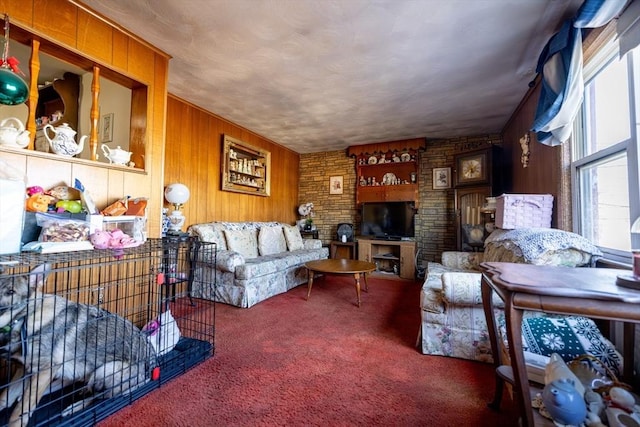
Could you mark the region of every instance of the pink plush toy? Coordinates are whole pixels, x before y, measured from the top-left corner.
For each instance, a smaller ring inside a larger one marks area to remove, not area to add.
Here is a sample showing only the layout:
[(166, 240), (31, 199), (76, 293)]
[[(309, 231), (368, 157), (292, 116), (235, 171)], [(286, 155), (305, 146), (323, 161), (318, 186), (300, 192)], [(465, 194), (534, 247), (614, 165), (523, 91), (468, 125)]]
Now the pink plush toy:
[(93, 233), (90, 237), (90, 241), (96, 249), (105, 249), (109, 248), (109, 243), (111, 239), (111, 235), (109, 232), (100, 230)]
[(119, 229), (115, 229), (110, 231), (97, 231), (90, 236), (90, 241), (96, 249), (121, 249), (136, 246), (140, 243)]

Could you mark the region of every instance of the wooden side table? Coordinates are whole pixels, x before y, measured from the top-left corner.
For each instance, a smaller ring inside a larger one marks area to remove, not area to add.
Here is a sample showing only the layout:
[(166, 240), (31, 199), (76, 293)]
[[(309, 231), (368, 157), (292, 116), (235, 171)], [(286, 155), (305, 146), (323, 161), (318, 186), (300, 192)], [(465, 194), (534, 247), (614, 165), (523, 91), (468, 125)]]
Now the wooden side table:
[(349, 259), (353, 260), (357, 259), (357, 244), (355, 241), (351, 242), (344, 242), (335, 240), (330, 242), (330, 258), (334, 259), (338, 258), (343, 259)]
[[(538, 413), (534, 414), (531, 405), (531, 391), (528, 380), (522, 347), (521, 331), (523, 314), (525, 310), (559, 314), (578, 315), (594, 318), (625, 322), (624, 333), (624, 378), (628, 381), (632, 378), (634, 363), (633, 323), (640, 323), (640, 291), (616, 286), (616, 277), (625, 270), (597, 268), (575, 268), (494, 262), (480, 264), (483, 269), (481, 285), (483, 303), (497, 374), (498, 393), (502, 383), (505, 379), (514, 385), (514, 396), (523, 417), (523, 426), (533, 427)], [(499, 337), (492, 298), (494, 292), (505, 302), (504, 309), (511, 367), (503, 366), (500, 356)]]
[(300, 232), (302, 237), (305, 238), (319, 239), (319, 234), (317, 228), (316, 230), (308, 231), (301, 230)]

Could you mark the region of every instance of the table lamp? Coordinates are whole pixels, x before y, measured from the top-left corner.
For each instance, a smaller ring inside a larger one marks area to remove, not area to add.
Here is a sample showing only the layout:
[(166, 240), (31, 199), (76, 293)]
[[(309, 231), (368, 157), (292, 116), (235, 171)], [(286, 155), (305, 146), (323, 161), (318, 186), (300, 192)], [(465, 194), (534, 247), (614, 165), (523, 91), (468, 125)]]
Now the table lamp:
[(9, 18), (7, 14), (4, 15), (4, 34), (3, 47), (0, 68), (0, 104), (9, 105), (16, 105), (24, 103), (28, 99), (29, 93), (29, 88), (27, 84), (19, 75), (20, 71), (18, 67), (18, 59), (9, 56)]
[(169, 203), (173, 204), (174, 209), (169, 217), (170, 222), (168, 234), (183, 234), (181, 229), (185, 222), (185, 218), (180, 209), (188, 200), (190, 196), (190, 191), (184, 184), (178, 183), (174, 183), (167, 186), (164, 193), (165, 198)]

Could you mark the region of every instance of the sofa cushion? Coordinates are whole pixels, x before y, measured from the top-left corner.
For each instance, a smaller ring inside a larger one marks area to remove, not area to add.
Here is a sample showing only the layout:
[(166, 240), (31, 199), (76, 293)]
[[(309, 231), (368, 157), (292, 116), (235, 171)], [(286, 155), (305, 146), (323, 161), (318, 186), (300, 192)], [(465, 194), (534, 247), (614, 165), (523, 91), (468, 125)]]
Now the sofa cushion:
[(258, 252), (257, 231), (252, 229), (225, 229), (224, 233), (227, 243), (228, 249), (239, 253), (247, 259), (258, 257)]
[(285, 224), (283, 227), (284, 229), (284, 233), (287, 245), (289, 251), (293, 251), (303, 249), (304, 245), (302, 237), (299, 230), (297, 226), (294, 226)]
[(266, 226), (260, 228), (258, 235), (258, 251), (261, 256), (279, 253), (287, 251), (287, 246), (282, 227), (280, 226)]
[(574, 267), (589, 265), (598, 257), (602, 256), (601, 252), (596, 246), (580, 235), (562, 230), (546, 228), (522, 228), (511, 230), (496, 230), (487, 237), (485, 243), (484, 262), (505, 262), (526, 263), (540, 265), (556, 265)]
[(215, 223), (204, 223), (202, 224), (195, 224), (190, 226), (189, 230), (192, 234), (197, 236), (202, 241), (207, 242), (211, 242), (216, 243), (216, 250), (227, 250), (226, 240), (223, 232), (224, 228), (221, 224)]

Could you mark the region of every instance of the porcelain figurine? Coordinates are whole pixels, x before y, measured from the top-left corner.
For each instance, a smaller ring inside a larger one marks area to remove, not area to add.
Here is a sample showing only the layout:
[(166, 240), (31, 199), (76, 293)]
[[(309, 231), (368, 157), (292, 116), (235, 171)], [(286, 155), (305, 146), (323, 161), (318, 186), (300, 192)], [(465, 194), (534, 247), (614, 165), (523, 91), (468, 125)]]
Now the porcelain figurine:
[(565, 425), (579, 426), (584, 422), (587, 416), (587, 410), (585, 401), (583, 397), (576, 389), (572, 380), (564, 378), (554, 380), (545, 386), (542, 395), (542, 399), (546, 409), (555, 422)]
[(133, 152), (128, 152), (124, 150), (119, 146), (114, 149), (110, 149), (106, 144), (102, 144), (101, 148), (106, 158), (112, 163), (122, 165), (126, 165), (129, 163), (132, 153)]
[(13, 147), (25, 148), (30, 143), (30, 133), (27, 129), (26, 131), (23, 123), (18, 118), (10, 117), (0, 121), (0, 145), (12, 146)]
[[(63, 124), (54, 128), (52, 125), (48, 124), (43, 127), (45, 137), (49, 143), (53, 152), (59, 155), (67, 157), (72, 157), (78, 154), (83, 150), (84, 142), (87, 137), (86, 135), (81, 137), (79, 143), (76, 143), (75, 138), (77, 132), (70, 127), (67, 123), (63, 123)], [(49, 137), (48, 129), (55, 134), (53, 139)]]

